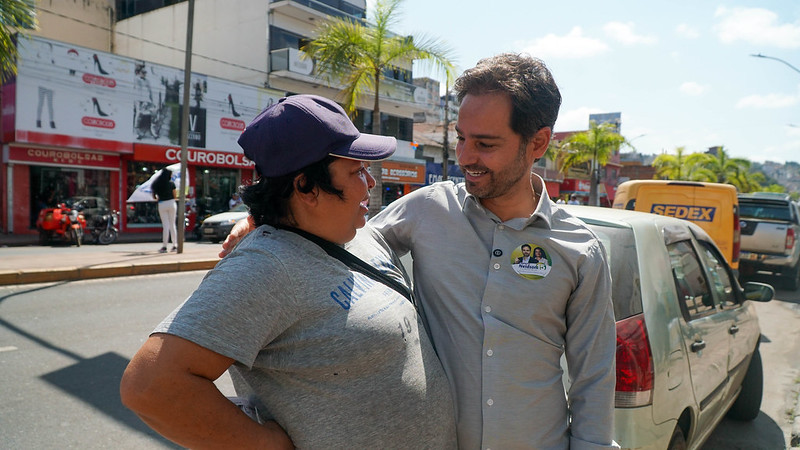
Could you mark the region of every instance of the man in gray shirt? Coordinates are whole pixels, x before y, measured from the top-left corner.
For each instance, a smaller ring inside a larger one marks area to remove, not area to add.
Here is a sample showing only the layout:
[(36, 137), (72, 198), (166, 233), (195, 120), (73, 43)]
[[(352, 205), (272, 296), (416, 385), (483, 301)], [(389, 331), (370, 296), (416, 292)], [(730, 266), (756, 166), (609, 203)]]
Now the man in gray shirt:
[[(540, 60), (522, 55), (504, 54), (482, 60), (462, 75), (454, 84), (461, 103), (457, 125), (457, 159), (466, 179), (465, 183), (443, 182), (421, 188), (395, 201), (370, 221), (397, 253), (412, 253), (416, 298), (455, 394), (459, 448), (481, 448), (594, 449), (612, 446), (615, 375), (615, 331), (609, 270), (605, 252), (596, 236), (580, 221), (550, 201), (543, 180), (531, 172), (532, 164), (546, 153), (562, 97), (549, 71)], [(523, 248), (543, 248), (546, 260), (531, 264), (515, 264)], [(565, 398), (560, 357), (566, 355), (571, 387)]]

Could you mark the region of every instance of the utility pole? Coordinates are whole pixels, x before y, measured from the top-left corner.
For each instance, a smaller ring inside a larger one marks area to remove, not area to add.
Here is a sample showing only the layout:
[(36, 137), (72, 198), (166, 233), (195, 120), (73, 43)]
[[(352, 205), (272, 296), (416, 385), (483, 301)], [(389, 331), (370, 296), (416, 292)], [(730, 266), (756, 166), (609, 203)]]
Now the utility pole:
[(444, 130), (443, 134), (442, 165), (442, 180), (444, 181), (448, 180), (449, 154), (449, 85), (449, 81), (446, 81), (446, 85), (444, 107)]
[(183, 106), (181, 124), (180, 181), (178, 209), (178, 235), (177, 252), (182, 254), (185, 235), (185, 214), (187, 178), (188, 144), (189, 121), (190, 99), (191, 70), (193, 25), (194, 5), (194, 0), (188, 0), (188, 11), (186, 41), (184, 73), (183, 96)]

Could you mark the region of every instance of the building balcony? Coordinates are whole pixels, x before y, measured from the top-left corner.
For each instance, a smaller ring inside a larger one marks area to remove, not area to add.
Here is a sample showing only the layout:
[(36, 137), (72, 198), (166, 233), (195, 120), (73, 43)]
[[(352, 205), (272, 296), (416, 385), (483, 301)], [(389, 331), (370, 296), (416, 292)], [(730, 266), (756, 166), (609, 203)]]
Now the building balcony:
[[(324, 78), (316, 73), (314, 61), (304, 56), (304, 51), (292, 48), (284, 48), (270, 51), (270, 83), (272, 87), (299, 93), (312, 93), (333, 98), (344, 87), (335, 83), (328, 83)], [(398, 80), (385, 78), (380, 84), (381, 104), (382, 112), (399, 115), (405, 117), (413, 117), (414, 112), (422, 112), (426, 106), (416, 101), (414, 97), (415, 85)], [(371, 109), (373, 103), (370, 101), (361, 106)], [(333, 90), (328, 92), (326, 88)]]
[(343, 9), (336, 8), (315, 0), (270, 0), (270, 11), (279, 13), (299, 20), (303, 22), (314, 21), (320, 19), (324, 19), (330, 16), (357, 21), (364, 21), (366, 16), (365, 10), (358, 8), (343, 1), (341, 4)]

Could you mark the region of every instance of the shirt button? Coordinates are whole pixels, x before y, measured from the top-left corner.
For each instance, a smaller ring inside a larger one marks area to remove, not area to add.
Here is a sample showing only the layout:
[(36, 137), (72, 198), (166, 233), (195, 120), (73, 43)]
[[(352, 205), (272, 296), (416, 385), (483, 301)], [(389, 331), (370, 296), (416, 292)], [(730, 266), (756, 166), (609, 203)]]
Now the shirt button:
[(489, 313), (489, 312), (493, 311), (492, 310), (491, 306), (486, 306), (485, 308), (485, 312)]
[(492, 400), (491, 398), (487, 400), (487, 404), (488, 406), (492, 406), (494, 402), (493, 403), (493, 398)]
[(504, 225), (499, 225), (498, 228), (500, 230), (504, 230), (505, 226), (504, 228)]
[(487, 355), (488, 356), (492, 356), (493, 354), (493, 350), (489, 349), (489, 351), (488, 349), (486, 353)]
[(495, 263), (493, 266), (495, 270), (496, 270), (500, 269), (501, 265), (499, 263)]

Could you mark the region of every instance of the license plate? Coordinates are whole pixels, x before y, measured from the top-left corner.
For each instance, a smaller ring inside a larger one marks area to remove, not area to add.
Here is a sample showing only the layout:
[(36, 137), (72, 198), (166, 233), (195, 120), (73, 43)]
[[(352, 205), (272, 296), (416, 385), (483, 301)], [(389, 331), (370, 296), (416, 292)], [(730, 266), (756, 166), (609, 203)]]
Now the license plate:
[(210, 228), (205, 228), (203, 231), (204, 234), (209, 235), (214, 234), (214, 230)]

